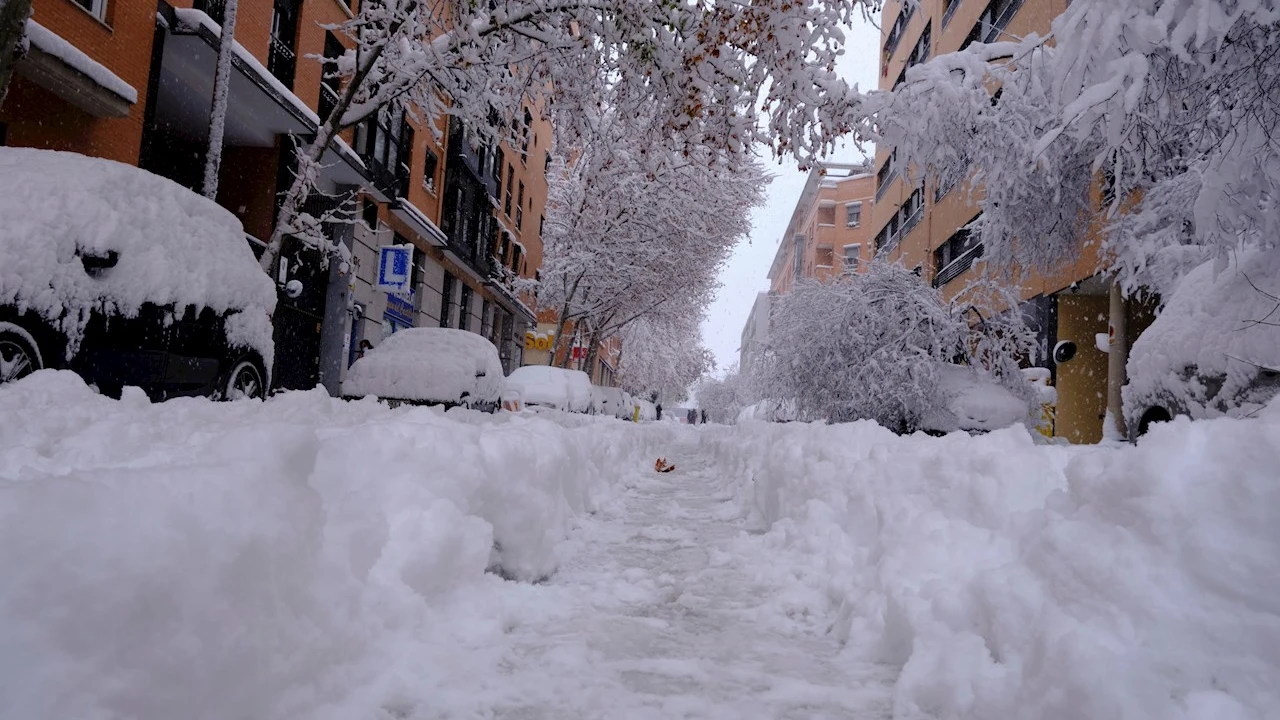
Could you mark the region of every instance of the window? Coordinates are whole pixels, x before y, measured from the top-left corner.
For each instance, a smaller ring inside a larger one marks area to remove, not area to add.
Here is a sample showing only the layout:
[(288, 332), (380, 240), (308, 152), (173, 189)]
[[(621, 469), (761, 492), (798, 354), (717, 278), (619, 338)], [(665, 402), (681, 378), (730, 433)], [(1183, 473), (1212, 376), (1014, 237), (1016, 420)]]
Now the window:
[(830, 245), (819, 245), (816, 249), (815, 266), (825, 268), (830, 268), (834, 267), (834, 248)]
[(275, 0), (269, 38), (268, 71), (289, 90), (293, 89), (294, 76), (296, 64), (296, 50), (298, 15), (298, 6), (291, 0)]
[(876, 201), (880, 199), (887, 188), (896, 177), (897, 173), (896, 153), (896, 149), (894, 149), (885, 163), (877, 173), (877, 188)]
[(437, 190), (436, 177), (438, 171), (439, 161), (437, 154), (430, 148), (426, 148), (425, 153), (423, 183), (424, 188), (433, 195)]
[(949, 22), (960, 2), (960, 0), (944, 0), (944, 12), (942, 20), (942, 25), (944, 29)]
[(521, 246), (517, 244), (513, 244), (513, 248), (511, 265), (511, 269), (518, 274), (520, 274), (522, 270), (523, 256), (523, 250)]
[(451, 327), (451, 318), (453, 307), (452, 301), (454, 292), (455, 279), (447, 270), (444, 273), (441, 298), (440, 315), (440, 327)]
[(900, 210), (902, 228), (901, 233), (905, 235), (918, 223), (922, 215), (923, 203), (923, 187), (918, 187), (908, 198)]
[(974, 261), (983, 255), (983, 247), (977, 236), (966, 226), (960, 229), (938, 248), (934, 252), (935, 275), (932, 283), (934, 287), (940, 287), (953, 280), (971, 267)]
[(915, 3), (911, 2), (904, 2), (904, 7), (895, 21), (886, 39), (883, 52), (886, 59), (892, 56), (914, 12)]
[(551, 170), (552, 158), (551, 154), (548, 150), (545, 154), (544, 169), (544, 174), (550, 175)]
[(518, 186), (518, 194), (515, 219), (517, 230), (522, 230), (522, 226), (524, 206), (525, 187), (523, 182), (520, 182)]
[(363, 221), (370, 231), (376, 232), (378, 228), (378, 207), (376, 203), (367, 198), (363, 200), (363, 209), (362, 213)]
[(845, 205), (846, 215), (846, 226), (850, 228), (860, 227), (862, 203), (860, 202), (849, 203)]
[[(404, 121), (403, 107), (396, 103), (381, 108), (372, 116), (356, 127), (355, 140), (355, 150), (367, 166), (374, 166), (374, 170), (387, 179), (405, 175), (412, 148), (412, 130)], [(401, 168), (402, 157), (406, 167)]]
[(328, 118), (337, 104), (341, 88), (341, 82), (338, 76), (336, 62), (345, 54), (345, 49), (336, 36), (331, 32), (326, 32), (325, 37), (322, 70), (322, 75), (318, 105), (319, 115), (322, 121)]
[(505, 155), (503, 150), (499, 147), (495, 147), (494, 154), (494, 162), (492, 168), (492, 176), (500, 192), (502, 185), (502, 173), (505, 162)]
[(464, 283), (461, 289), (459, 305), (459, 312), (458, 329), (470, 330), (470, 309), (473, 292), (470, 286)]
[[(211, 18), (214, 22), (220, 26), (225, 22), (225, 0), (195, 0), (192, 8), (203, 12)], [(105, 7), (105, 0), (72, 0), (99, 19), (105, 19), (102, 11)]]
[(533, 119), (530, 111), (526, 108), (523, 115), (523, 123), (521, 131), (521, 136), (520, 151), (522, 163), (527, 161), (527, 157), (530, 140), (530, 135)]
[(843, 246), (843, 272), (847, 274), (855, 273), (859, 269), (861, 257), (861, 244), (851, 244)]
[(508, 165), (507, 173), (506, 189), (504, 207), (504, 213), (508, 218), (511, 216), (513, 192), (514, 172), (513, 166)]
[(796, 235), (793, 240), (793, 273), (794, 279), (799, 279), (803, 276), (805, 247), (806, 239), (804, 235)]
[(541, 215), (539, 223), (539, 232), (538, 230), (539, 237), (543, 237), (545, 234), (545, 215)]
[(906, 62), (903, 69), (894, 85), (895, 90), (906, 81), (906, 74), (909, 69), (927, 60), (931, 49), (931, 22), (925, 28), (913, 49)]

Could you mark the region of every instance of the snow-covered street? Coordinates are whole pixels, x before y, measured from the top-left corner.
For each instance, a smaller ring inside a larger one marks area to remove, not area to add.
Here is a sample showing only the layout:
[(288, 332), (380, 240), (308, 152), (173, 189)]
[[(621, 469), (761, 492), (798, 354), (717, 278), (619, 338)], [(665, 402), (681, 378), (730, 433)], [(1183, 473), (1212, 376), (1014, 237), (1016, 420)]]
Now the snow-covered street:
[(787, 563), (786, 555), (765, 546), (739, 515), (731, 495), (723, 493), (713, 465), (688, 437), (670, 457), (678, 466), (674, 474), (636, 473), (621, 500), (583, 526), (578, 552), (542, 591), (563, 609), (557, 617), (513, 630), (513, 652), (502, 665), (517, 695), (494, 707), (496, 717), (568, 720), (572, 719), (767, 718), (807, 719), (889, 717), (894, 668), (843, 658), (827, 618), (788, 614), (778, 607), (788, 588), (758, 571), (762, 565)]
[[(136, 390), (115, 401), (96, 394), (71, 372), (41, 372), (0, 389), (0, 711), (0, 719), (223, 720), (538, 720), (977, 718), (1265, 719), (1278, 717), (1280, 664), (1280, 404), (1273, 403), (1255, 419), (1162, 423), (1137, 445), (1071, 447), (1041, 444), (1022, 426), (982, 435), (897, 436), (871, 423), (704, 426), (629, 422), (564, 413), (494, 414), (334, 400), (318, 390), (230, 404), (183, 398), (154, 405)], [(676, 463), (674, 473), (654, 472), (657, 457)]]

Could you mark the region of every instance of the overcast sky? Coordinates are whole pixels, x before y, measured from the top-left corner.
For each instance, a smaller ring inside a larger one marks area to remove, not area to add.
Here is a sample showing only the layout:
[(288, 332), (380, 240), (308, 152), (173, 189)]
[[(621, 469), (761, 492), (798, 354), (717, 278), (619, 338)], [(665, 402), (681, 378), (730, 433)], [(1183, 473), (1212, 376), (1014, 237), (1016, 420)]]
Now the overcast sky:
[[(775, 177), (768, 190), (766, 204), (754, 211), (752, 236), (736, 248), (721, 274), (721, 287), (702, 328), (703, 342), (715, 354), (719, 372), (738, 362), (741, 333), (757, 292), (768, 289), (767, 273), (808, 175), (789, 160), (780, 165), (770, 160), (770, 171)], [(847, 48), (839, 69), (844, 78), (864, 90), (875, 89), (877, 82), (880, 31), (869, 22), (860, 22), (847, 32)], [(863, 157), (856, 148), (848, 147), (827, 159), (838, 162), (855, 162)]]

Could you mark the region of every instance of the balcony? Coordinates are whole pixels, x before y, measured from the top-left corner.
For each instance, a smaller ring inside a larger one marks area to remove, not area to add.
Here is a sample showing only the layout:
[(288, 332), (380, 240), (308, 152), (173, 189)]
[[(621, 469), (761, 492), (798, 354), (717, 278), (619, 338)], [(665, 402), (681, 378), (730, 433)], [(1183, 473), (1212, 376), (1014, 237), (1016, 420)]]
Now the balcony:
[(940, 288), (958, 277), (970, 268), (976, 260), (982, 257), (985, 247), (981, 244), (977, 244), (957, 257), (938, 271), (932, 281), (933, 288)]

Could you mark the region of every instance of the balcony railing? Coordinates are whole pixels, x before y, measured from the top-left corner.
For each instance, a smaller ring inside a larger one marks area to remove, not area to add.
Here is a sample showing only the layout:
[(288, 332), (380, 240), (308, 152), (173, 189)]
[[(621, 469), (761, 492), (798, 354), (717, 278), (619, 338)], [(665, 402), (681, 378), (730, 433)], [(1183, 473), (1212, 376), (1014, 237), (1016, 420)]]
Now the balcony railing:
[(275, 35), (269, 39), (268, 70), (286, 89), (292, 90), (296, 66), (296, 51)]
[(895, 168), (890, 171), (884, 178), (877, 183), (877, 188), (875, 197), (875, 201), (879, 203), (887, 189), (897, 178), (899, 171)]
[(932, 283), (933, 287), (938, 288), (950, 282), (968, 270), (978, 258), (982, 257), (984, 249), (983, 244), (979, 244), (961, 254), (944, 267), (939, 270), (933, 279)]

